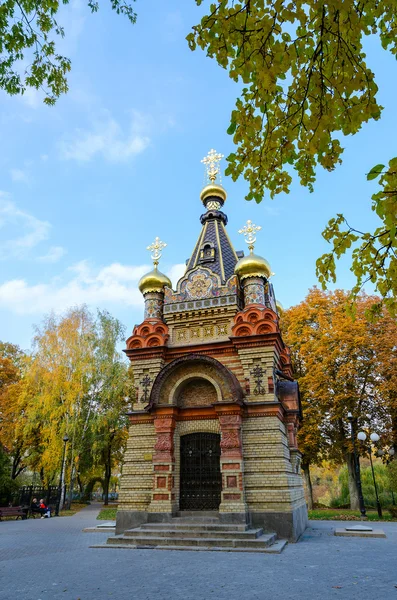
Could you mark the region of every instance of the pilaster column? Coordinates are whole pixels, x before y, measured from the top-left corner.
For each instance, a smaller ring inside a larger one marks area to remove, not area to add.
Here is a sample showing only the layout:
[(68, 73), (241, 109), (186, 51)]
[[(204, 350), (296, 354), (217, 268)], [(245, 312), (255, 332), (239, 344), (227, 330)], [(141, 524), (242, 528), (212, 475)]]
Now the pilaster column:
[(154, 446), (153, 465), (153, 487), (151, 503), (148, 510), (152, 513), (172, 513), (176, 509), (175, 504), (175, 485), (174, 476), (175, 466), (174, 443), (175, 418), (173, 414), (162, 414), (155, 415), (154, 424), (156, 436), (156, 441)]
[(144, 300), (145, 306), (144, 319), (158, 319), (163, 320), (164, 291), (159, 292), (148, 292), (144, 294)]
[(244, 303), (246, 308), (249, 305), (254, 304), (265, 305), (265, 299), (264, 282), (261, 277), (249, 277), (243, 280), (244, 296)]
[(298, 448), (297, 438), (298, 426), (298, 420), (295, 414), (286, 415), (286, 423), (288, 439), (290, 451), (290, 456), (292, 468), (293, 473), (300, 474), (301, 462), (302, 456)]
[(242, 419), (241, 414), (224, 414), (220, 413), (219, 418), (221, 433), (221, 454), (220, 463), (222, 478), (222, 482), (221, 503), (219, 509), (219, 513), (246, 513), (247, 509), (245, 501), (243, 471), (242, 434), (241, 436)]

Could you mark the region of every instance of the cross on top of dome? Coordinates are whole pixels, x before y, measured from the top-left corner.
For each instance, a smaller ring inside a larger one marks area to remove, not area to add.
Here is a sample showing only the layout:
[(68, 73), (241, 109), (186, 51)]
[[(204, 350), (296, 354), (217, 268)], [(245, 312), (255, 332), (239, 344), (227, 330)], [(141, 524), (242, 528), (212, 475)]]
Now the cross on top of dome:
[(253, 253), (254, 247), (256, 240), (256, 233), (263, 228), (260, 226), (256, 226), (251, 220), (247, 220), (246, 225), (238, 231), (239, 234), (243, 234), (246, 242), (251, 253)]
[(205, 157), (200, 161), (205, 165), (206, 173), (208, 181), (212, 183), (216, 181), (218, 174), (220, 180), (220, 168), (219, 164), (224, 155), (217, 153), (215, 149), (211, 149), (208, 153), (206, 157)]
[(147, 250), (151, 252), (151, 257), (155, 266), (157, 266), (162, 255), (162, 250), (168, 245), (162, 241), (161, 241), (159, 237), (156, 237), (153, 243), (147, 247)]

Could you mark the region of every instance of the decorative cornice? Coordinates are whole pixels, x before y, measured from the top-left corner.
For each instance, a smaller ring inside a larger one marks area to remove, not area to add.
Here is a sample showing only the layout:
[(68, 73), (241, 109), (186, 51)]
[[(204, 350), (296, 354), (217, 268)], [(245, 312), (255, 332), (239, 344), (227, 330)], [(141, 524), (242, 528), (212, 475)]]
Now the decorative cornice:
[(147, 319), (139, 325), (135, 326), (132, 335), (126, 340), (127, 347), (127, 351), (135, 351), (144, 348), (153, 348), (165, 346), (169, 337), (169, 326), (159, 319)]

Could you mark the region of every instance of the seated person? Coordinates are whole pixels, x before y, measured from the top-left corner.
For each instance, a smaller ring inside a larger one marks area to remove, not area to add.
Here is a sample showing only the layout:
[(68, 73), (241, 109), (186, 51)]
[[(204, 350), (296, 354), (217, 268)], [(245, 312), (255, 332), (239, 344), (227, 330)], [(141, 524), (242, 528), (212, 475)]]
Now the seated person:
[(40, 509), (45, 512), (44, 513), (41, 518), (50, 518), (51, 514), (50, 513), (50, 508), (45, 504), (44, 499), (40, 499)]
[(33, 498), (31, 502), (30, 509), (32, 514), (35, 513), (37, 513), (41, 515), (42, 516), (44, 516), (46, 512), (46, 510), (40, 507), (40, 503), (38, 502), (37, 498)]

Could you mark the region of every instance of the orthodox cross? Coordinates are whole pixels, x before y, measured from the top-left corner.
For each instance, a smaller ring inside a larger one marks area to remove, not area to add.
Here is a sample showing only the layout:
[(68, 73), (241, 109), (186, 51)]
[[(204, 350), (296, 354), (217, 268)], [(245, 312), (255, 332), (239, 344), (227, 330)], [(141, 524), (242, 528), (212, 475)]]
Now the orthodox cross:
[(256, 386), (254, 390), (254, 394), (257, 395), (264, 394), (266, 389), (262, 386), (262, 382), (264, 374), (264, 370), (261, 366), (257, 365), (256, 365), (252, 371), (251, 370), (250, 374), (253, 375)]
[(247, 220), (246, 224), (243, 228), (238, 231), (239, 234), (243, 234), (246, 242), (251, 253), (253, 253), (254, 247), (256, 240), (256, 233), (263, 228), (260, 226), (256, 226), (251, 220)]
[(140, 385), (141, 383), (143, 389), (144, 401), (147, 402), (148, 400), (148, 389), (152, 381), (147, 373), (140, 382)]
[(200, 161), (206, 166), (206, 172), (208, 180), (213, 183), (216, 179), (219, 173), (220, 176), (220, 169), (219, 164), (224, 155), (218, 153), (212, 148), (208, 153), (206, 157), (205, 157)]
[(156, 237), (153, 243), (147, 247), (147, 251), (148, 250), (152, 253), (151, 255), (152, 261), (153, 259), (154, 266), (157, 266), (162, 255), (162, 250), (168, 245), (162, 241), (161, 241), (159, 237)]

